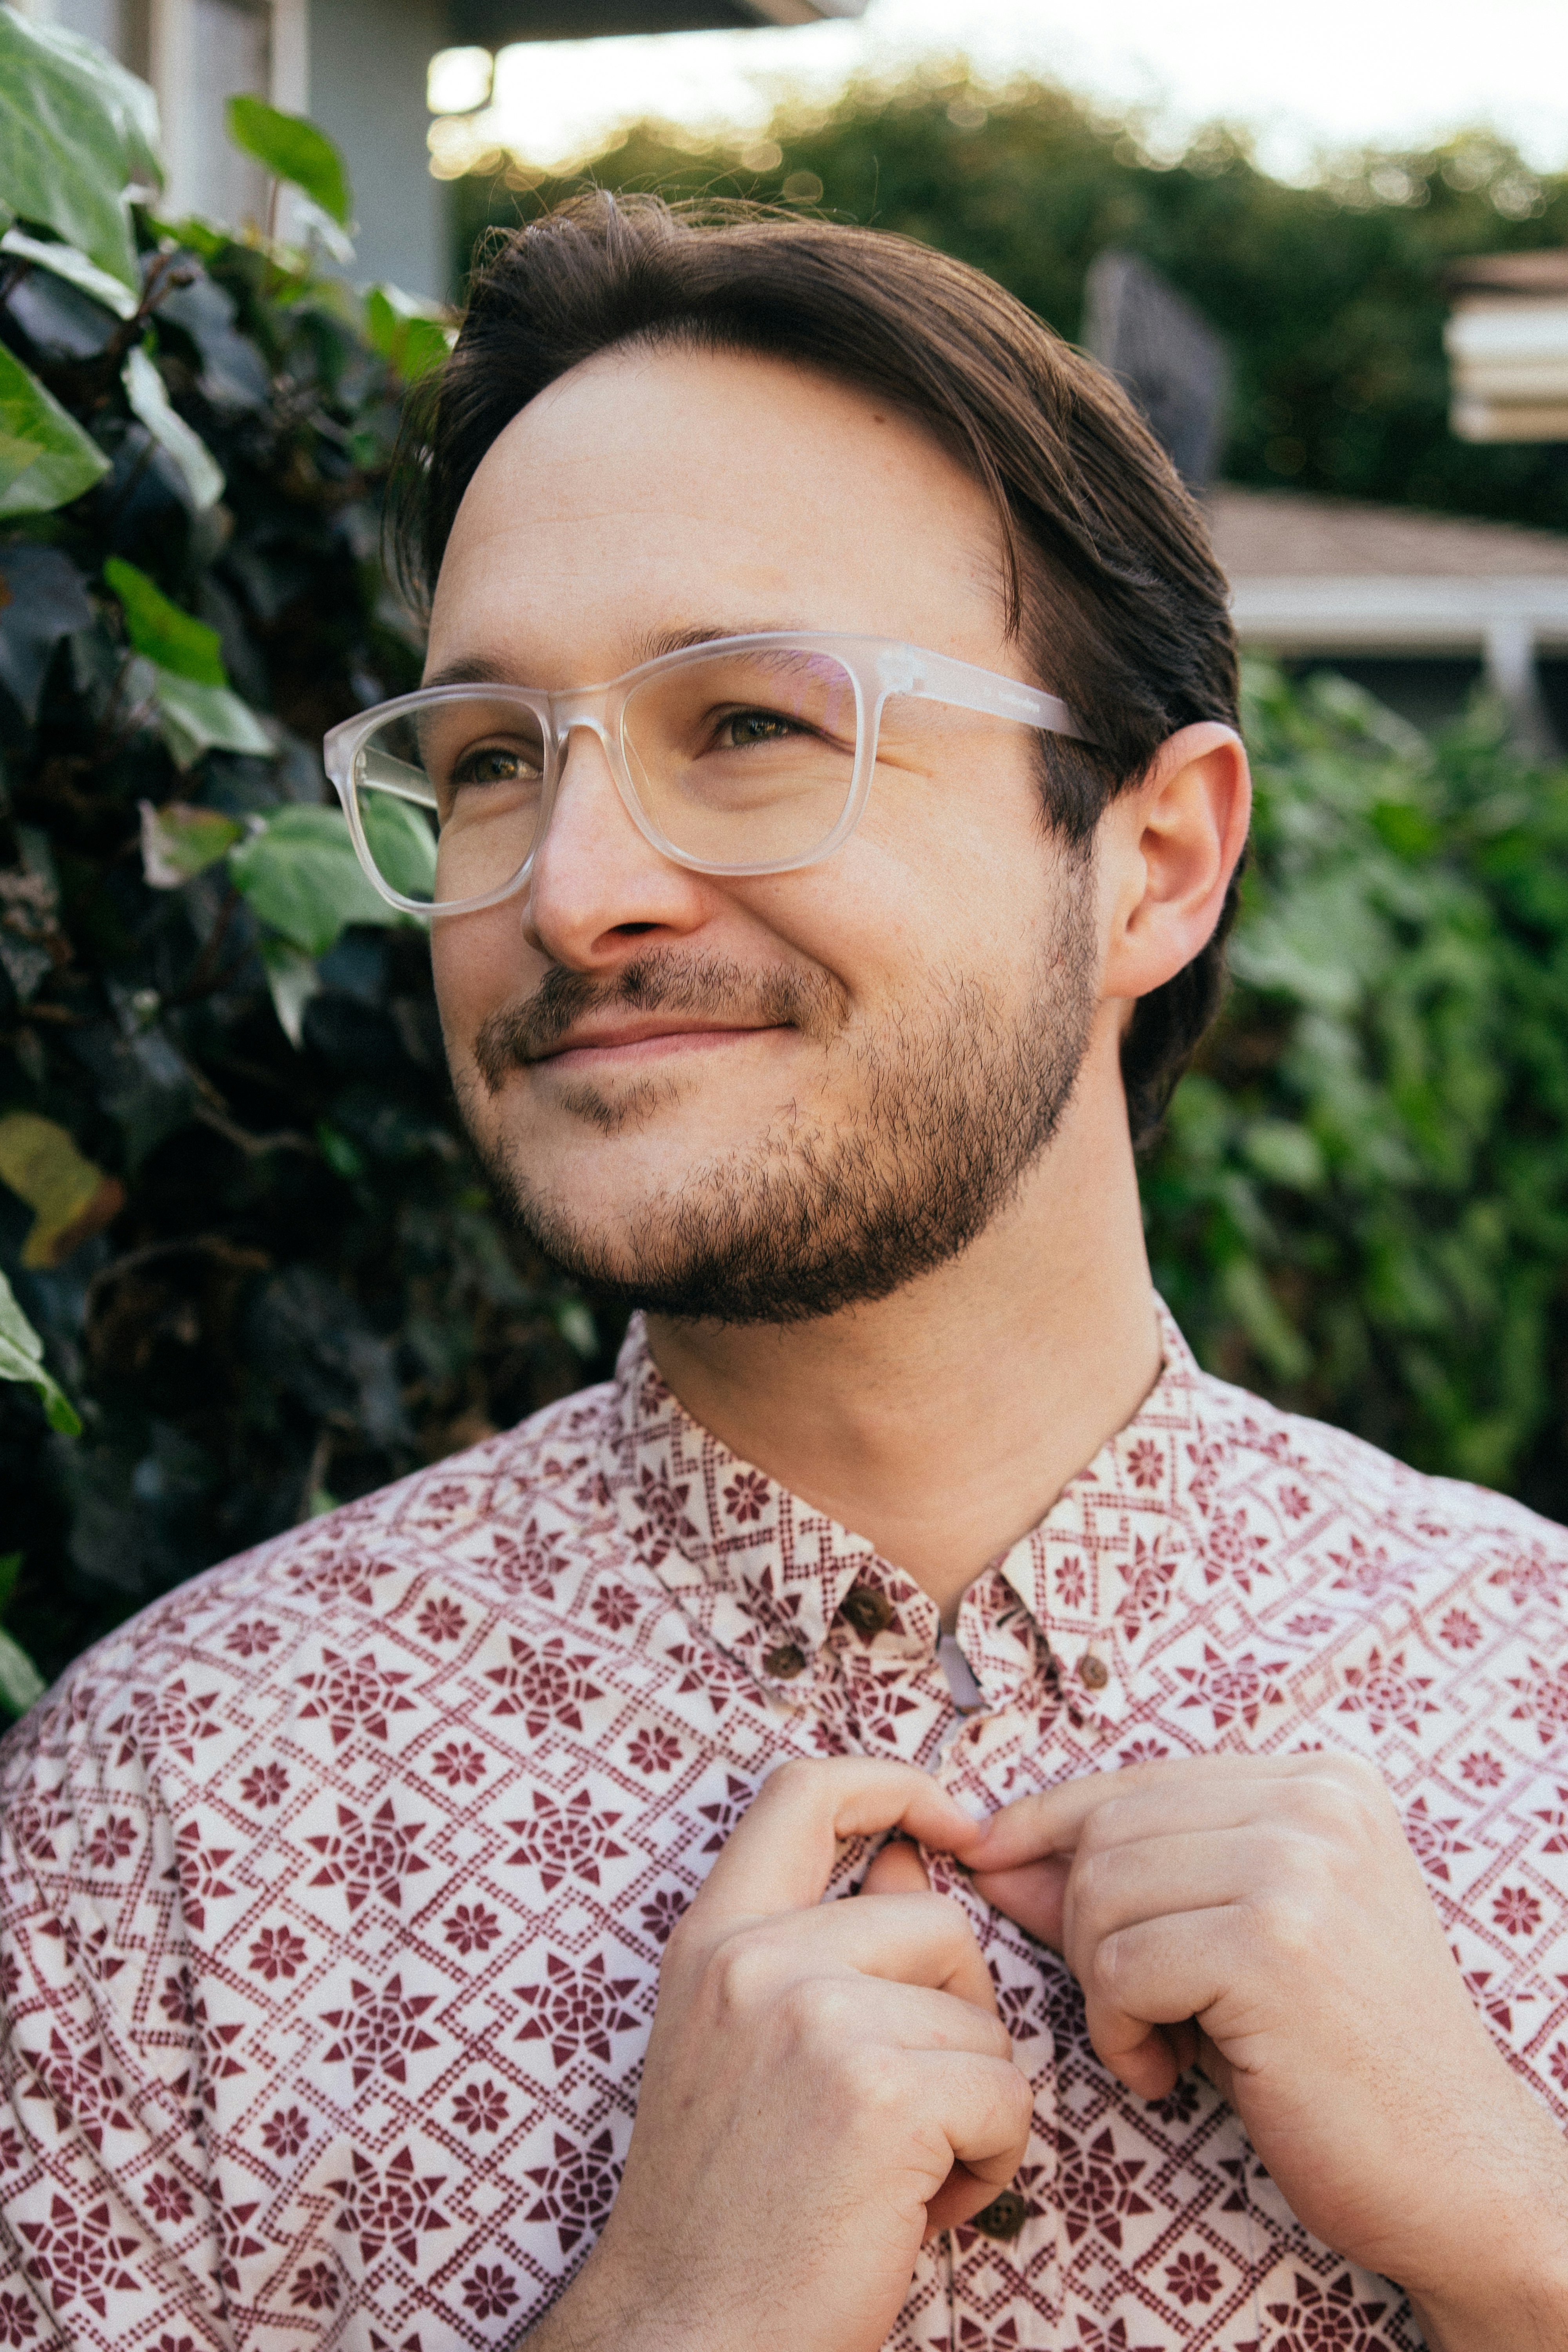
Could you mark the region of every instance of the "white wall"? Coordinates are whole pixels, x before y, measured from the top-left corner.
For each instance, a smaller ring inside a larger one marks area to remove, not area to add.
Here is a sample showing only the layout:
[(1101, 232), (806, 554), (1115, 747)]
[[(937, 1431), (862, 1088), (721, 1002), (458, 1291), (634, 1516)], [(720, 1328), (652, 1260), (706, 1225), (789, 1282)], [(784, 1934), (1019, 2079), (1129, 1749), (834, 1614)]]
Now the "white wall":
[(427, 172), (426, 79), (429, 58), (448, 42), (447, 0), (311, 0), (310, 20), (310, 114), (342, 150), (353, 189), (359, 226), (353, 276), (360, 283), (387, 279), (413, 294), (444, 299), (451, 289), (446, 191)]

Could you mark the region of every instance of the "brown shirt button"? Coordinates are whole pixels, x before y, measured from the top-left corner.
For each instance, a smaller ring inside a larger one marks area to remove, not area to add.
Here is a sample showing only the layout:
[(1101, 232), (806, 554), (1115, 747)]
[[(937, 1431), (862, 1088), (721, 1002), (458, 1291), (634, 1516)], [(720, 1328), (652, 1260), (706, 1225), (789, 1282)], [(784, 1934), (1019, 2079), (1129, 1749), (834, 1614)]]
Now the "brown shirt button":
[(1104, 1661), (1089, 1652), (1080, 1659), (1079, 1670), (1079, 1677), (1084, 1685), (1092, 1690), (1103, 1689), (1110, 1681), (1110, 1671)]
[(1003, 2191), (980, 2211), (973, 2216), (968, 2226), (994, 2240), (1008, 2241), (1018, 2235), (1027, 2216), (1027, 2207), (1024, 2196), (1014, 2189)]
[(887, 1630), (894, 1615), (893, 1604), (885, 1592), (871, 1586), (856, 1586), (846, 1595), (837, 1612), (858, 1633), (868, 1640)]
[(763, 1660), (764, 1671), (772, 1676), (780, 1679), (794, 1679), (805, 1670), (806, 1661), (803, 1651), (795, 1643), (785, 1643), (777, 1646), (768, 1652)]

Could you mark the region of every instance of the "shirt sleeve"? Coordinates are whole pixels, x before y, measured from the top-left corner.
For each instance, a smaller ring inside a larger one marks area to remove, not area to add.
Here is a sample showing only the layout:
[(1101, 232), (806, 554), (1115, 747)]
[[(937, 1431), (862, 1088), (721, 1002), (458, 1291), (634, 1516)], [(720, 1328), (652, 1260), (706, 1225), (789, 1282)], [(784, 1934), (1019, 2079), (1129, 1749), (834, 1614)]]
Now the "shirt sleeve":
[(233, 2345), (224, 2284), (220, 2206), (203, 2141), (202, 2059), (170, 1817), (160, 1802), (138, 1740), (95, 1718), (90, 1691), (75, 1676), (22, 1722), (0, 1748), (0, 2347), (37, 2352), (50, 2345), (119, 2348), (130, 2341), (189, 2352)]

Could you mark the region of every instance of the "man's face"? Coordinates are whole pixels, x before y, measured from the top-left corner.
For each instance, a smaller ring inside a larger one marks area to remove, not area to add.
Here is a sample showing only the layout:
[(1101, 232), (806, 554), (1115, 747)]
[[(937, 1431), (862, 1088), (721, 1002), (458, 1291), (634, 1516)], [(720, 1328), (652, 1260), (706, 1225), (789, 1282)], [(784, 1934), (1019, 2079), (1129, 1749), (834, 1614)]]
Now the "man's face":
[[(526, 895), (433, 925), (435, 971), (449, 1058), (467, 1123), (499, 1192), (552, 1256), (587, 1279), (673, 1313), (784, 1321), (882, 1295), (952, 1255), (981, 1229), (1047, 1143), (1081, 1061), (1095, 1010), (1096, 927), (1091, 862), (1066, 852), (1043, 823), (1036, 739), (1018, 725), (897, 698), (889, 703), (869, 801), (854, 835), (827, 861), (788, 874), (734, 879), (693, 874), (659, 856), (631, 823), (595, 736), (576, 731)], [(613, 679), (673, 637), (779, 629), (844, 632), (908, 641), (1024, 679), (1029, 671), (1004, 628), (999, 536), (985, 494), (931, 436), (895, 410), (805, 369), (747, 356), (627, 350), (579, 367), (523, 409), (485, 457), (458, 514), (435, 597), (428, 667), (482, 661), (513, 682), (554, 689)]]

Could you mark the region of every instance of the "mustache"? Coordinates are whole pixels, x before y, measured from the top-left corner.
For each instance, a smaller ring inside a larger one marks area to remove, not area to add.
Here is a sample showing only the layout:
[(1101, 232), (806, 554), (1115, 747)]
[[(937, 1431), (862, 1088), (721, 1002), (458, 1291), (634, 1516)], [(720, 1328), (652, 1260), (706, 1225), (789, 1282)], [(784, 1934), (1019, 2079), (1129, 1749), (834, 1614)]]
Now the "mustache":
[(756, 971), (715, 953), (689, 956), (668, 950), (636, 959), (608, 979), (552, 966), (530, 998), (488, 1015), (476, 1034), (475, 1063), (489, 1094), (499, 1094), (510, 1073), (535, 1064), (553, 1051), (574, 1024), (587, 1014), (607, 1011), (643, 1013), (660, 1011), (712, 1016), (718, 1025), (793, 1026), (813, 1039), (825, 1040), (842, 1025), (847, 1013), (843, 989), (826, 970), (801, 971), (781, 966)]

